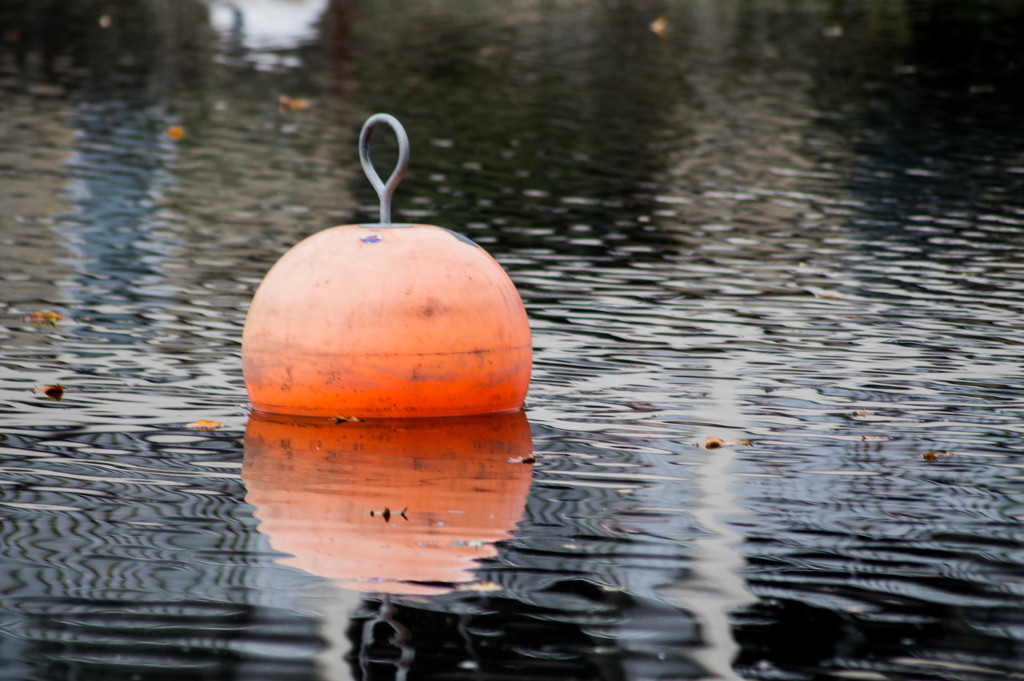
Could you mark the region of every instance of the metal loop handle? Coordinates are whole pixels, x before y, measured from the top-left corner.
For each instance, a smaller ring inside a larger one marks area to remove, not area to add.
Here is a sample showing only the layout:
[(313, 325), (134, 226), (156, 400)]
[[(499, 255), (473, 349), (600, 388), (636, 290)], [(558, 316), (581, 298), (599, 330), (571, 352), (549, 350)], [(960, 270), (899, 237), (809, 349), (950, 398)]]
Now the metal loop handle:
[[(371, 116), (365, 123), (361, 131), (359, 143), (359, 152), (361, 164), (364, 172), (380, 198), (380, 224), (385, 225), (391, 224), (391, 200), (395, 190), (402, 178), (409, 162), (409, 144), (407, 135), (403, 127), (397, 119), (390, 115), (381, 113)], [(369, 152), (369, 141), (370, 135), (374, 128), (384, 124), (388, 125), (395, 133), (399, 147), (399, 157), (395, 168), (386, 183), (382, 181), (371, 163)]]

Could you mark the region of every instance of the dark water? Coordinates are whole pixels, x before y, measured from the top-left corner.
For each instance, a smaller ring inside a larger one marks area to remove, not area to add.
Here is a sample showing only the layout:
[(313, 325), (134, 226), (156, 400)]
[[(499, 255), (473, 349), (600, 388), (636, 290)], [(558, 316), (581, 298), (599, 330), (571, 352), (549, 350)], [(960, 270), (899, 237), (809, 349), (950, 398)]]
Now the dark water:
[[(71, 3), (0, 1), (0, 679), (64, 679), (901, 679), (986, 680), (1024, 677), (1024, 377), (1019, 360), (1024, 349), (1024, 5), (999, 1), (385, 2), (252, 0), (235, 13), (226, 3), (97, 0)], [(452, 227), (484, 245), (508, 270), (529, 309), (536, 352), (525, 421), (464, 421), (407, 437), (336, 427), (315, 433), (249, 419), (240, 366), (240, 332), (254, 287), (285, 249), (321, 227), (374, 220), (377, 200), (357, 167), (356, 133), (374, 111), (396, 114), (412, 138), (412, 165), (395, 198), (395, 218)], [(373, 537), (406, 531), (383, 556), (369, 556)], [(52, 324), (25, 319), (44, 310), (64, 315)], [(210, 432), (187, 426), (201, 418), (223, 424)], [(59, 402), (33, 390), (61, 383)], [(535, 465), (508, 463), (533, 448)], [(309, 107), (280, 105), (280, 95), (308, 101)]]

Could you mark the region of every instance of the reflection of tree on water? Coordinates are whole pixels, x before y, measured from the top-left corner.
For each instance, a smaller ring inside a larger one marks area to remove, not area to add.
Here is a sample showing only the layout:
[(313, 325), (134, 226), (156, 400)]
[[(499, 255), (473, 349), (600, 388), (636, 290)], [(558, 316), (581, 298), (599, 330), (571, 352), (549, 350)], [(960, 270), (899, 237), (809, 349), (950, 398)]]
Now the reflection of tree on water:
[[(862, 347), (872, 340), (891, 344), (891, 362), (875, 361), (869, 370), (851, 366), (852, 380), (833, 374), (823, 386), (823, 403), (839, 397), (890, 403), (894, 413), (905, 413), (899, 404), (913, 393), (918, 401), (945, 403), (953, 393), (970, 394), (978, 411), (956, 406), (958, 422), (987, 424), (1020, 384), (1019, 373), (1009, 364), (1000, 372), (998, 359), (1018, 354), (1000, 339), (999, 324), (1015, 325), (1021, 313), (1020, 280), (1015, 273), (1022, 229), (1019, 168), (1024, 148), (1020, 125), (1022, 7), (1017, 3), (893, 3), (891, 22), (864, 21), (861, 16), (837, 16), (832, 49), (837, 58), (812, 65), (814, 101), (827, 112), (843, 112), (822, 125), (847, 136), (857, 160), (836, 180), (849, 198), (839, 221), (855, 243), (828, 267), (842, 271), (850, 292), (873, 305), (875, 316), (857, 335)], [(1020, 567), (1007, 544), (1005, 508), (1016, 507), (1014, 490), (980, 467), (964, 474), (971, 483), (929, 488), (929, 474), (828, 479), (751, 462), (744, 468), (789, 479), (748, 490), (747, 502), (757, 513), (746, 544), (748, 584), (762, 599), (736, 616), (736, 635), (743, 648), (737, 666), (752, 678), (823, 678), (857, 669), (886, 678), (995, 678), (1020, 671), (1020, 636), (1016, 634), (1018, 590), (1003, 578)], [(850, 469), (883, 467), (897, 445), (874, 448), (861, 443), (847, 453)], [(954, 319), (946, 328), (973, 326), (978, 334), (936, 338), (933, 330), (948, 316)], [(787, 549), (777, 539), (798, 533)], [(982, 545), (988, 556), (979, 562), (976, 553)], [(993, 379), (982, 378), (990, 361)]]
[[(967, 267), (972, 256), (1007, 238), (1021, 209), (1024, 180), (1020, 167), (1024, 148), (1024, 135), (1019, 125), (1020, 106), (1024, 93), (1019, 65), (1024, 59), (1024, 44), (1020, 39), (1024, 8), (1014, 3), (978, 3), (986, 8), (961, 7), (951, 13), (926, 3), (907, 19), (907, 39), (881, 73), (870, 73), (872, 93), (849, 127), (863, 162), (848, 184), (861, 207), (849, 222), (868, 249), (884, 260), (905, 258), (901, 247), (908, 247), (924, 256)], [(946, 242), (964, 240), (966, 248), (950, 248)], [(879, 243), (893, 245), (892, 251), (878, 248)]]
[[(167, 182), (168, 147), (159, 143), (160, 122), (146, 108), (146, 97), (136, 89), (145, 82), (152, 64), (145, 47), (153, 41), (151, 17), (136, 3), (7, 3), (0, 25), (6, 47), (13, 53), (26, 89), (51, 86), (61, 88), (59, 95), (77, 94), (71, 109), (66, 116), (79, 133), (69, 146), (70, 155), (61, 168), (73, 178), (64, 193), (75, 209), (57, 218), (56, 227), (74, 254), (79, 273), (71, 286), (64, 286), (61, 297), (92, 309), (127, 295), (143, 295), (140, 289), (161, 279), (154, 262), (173, 245), (143, 236), (163, 187)], [(119, 10), (119, 18), (136, 30), (107, 30), (102, 24), (103, 10)], [(127, 53), (137, 55), (141, 60), (134, 69), (118, 66)], [(102, 281), (100, 286), (81, 286)]]
[[(663, 162), (655, 151), (673, 102), (687, 90), (673, 75), (671, 55), (648, 28), (663, 3), (568, 4), (560, 8), (540, 2), (525, 2), (513, 12), (495, 5), (413, 7), (387, 15), (388, 32), (368, 36), (355, 26), (356, 57), (366, 99), (377, 108), (387, 108), (406, 122), (412, 140), (423, 140), (422, 155), (430, 157), (432, 173), (409, 174), (402, 188), (414, 198), (416, 212), (446, 220), (452, 227), (473, 226), (470, 236), (499, 233), (503, 246), (531, 245), (515, 228), (519, 222), (558, 227), (555, 238), (564, 245), (562, 196), (596, 200), (594, 229), (600, 234), (621, 229), (614, 218), (627, 219), (647, 207), (639, 188)], [(366, 25), (383, 24), (389, 3), (365, 8)], [(515, 178), (494, 174), (497, 168), (515, 171)]]

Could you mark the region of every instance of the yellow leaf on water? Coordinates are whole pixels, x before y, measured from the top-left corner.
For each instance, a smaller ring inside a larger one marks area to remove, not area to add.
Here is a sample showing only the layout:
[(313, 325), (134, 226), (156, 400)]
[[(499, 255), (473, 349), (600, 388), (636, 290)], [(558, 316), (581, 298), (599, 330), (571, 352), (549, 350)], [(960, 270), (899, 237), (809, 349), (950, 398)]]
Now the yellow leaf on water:
[(286, 95), (281, 95), (279, 98), (280, 107), (282, 111), (289, 110), (293, 111), (298, 110), (303, 110), (308, 108), (312, 105), (309, 100), (298, 98), (293, 98)]
[(48, 325), (55, 326), (57, 321), (63, 320), (65, 317), (58, 313), (50, 311), (39, 311), (31, 314), (24, 318), (25, 321), (42, 325), (44, 324)]
[(750, 446), (750, 439), (745, 439), (730, 441), (726, 441), (721, 438), (713, 436), (707, 436), (703, 444), (696, 445), (706, 449), (715, 449), (728, 446), (734, 446), (738, 445), (745, 446)]
[(650, 30), (660, 37), (664, 37), (667, 30), (668, 23), (666, 17), (662, 15), (660, 16), (650, 23), (649, 28)]
[(172, 125), (166, 129), (165, 133), (167, 137), (176, 142), (182, 140), (185, 136), (185, 130), (183, 126), (177, 125)]
[(221, 423), (211, 420), (205, 419), (201, 419), (186, 425), (187, 428), (204, 431), (211, 431), (223, 426)]
[(484, 593), (500, 591), (504, 588), (496, 583), (489, 581), (482, 581), (469, 584), (460, 585), (456, 588), (461, 591)]
[(951, 451), (940, 452), (932, 450), (919, 455), (919, 457), (927, 461), (932, 462), (936, 461), (939, 457), (948, 457), (952, 456)]

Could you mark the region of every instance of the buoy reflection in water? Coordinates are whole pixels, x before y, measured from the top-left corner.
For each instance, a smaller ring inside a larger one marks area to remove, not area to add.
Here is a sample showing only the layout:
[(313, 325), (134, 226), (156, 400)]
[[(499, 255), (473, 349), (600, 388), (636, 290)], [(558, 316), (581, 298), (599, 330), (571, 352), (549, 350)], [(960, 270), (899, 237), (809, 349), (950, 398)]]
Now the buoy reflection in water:
[(532, 440), (526, 414), (520, 412), (457, 418), (344, 422), (253, 413), (246, 428), (243, 473), (248, 502), (255, 506), (260, 528), (274, 549), (291, 555), (280, 562), (332, 580), (348, 589), (397, 594), (437, 594), (474, 579), (473, 570), (479, 560), (497, 555), (495, 542), (508, 538), (523, 515), (532, 477), (532, 466), (522, 461), (532, 453)]

